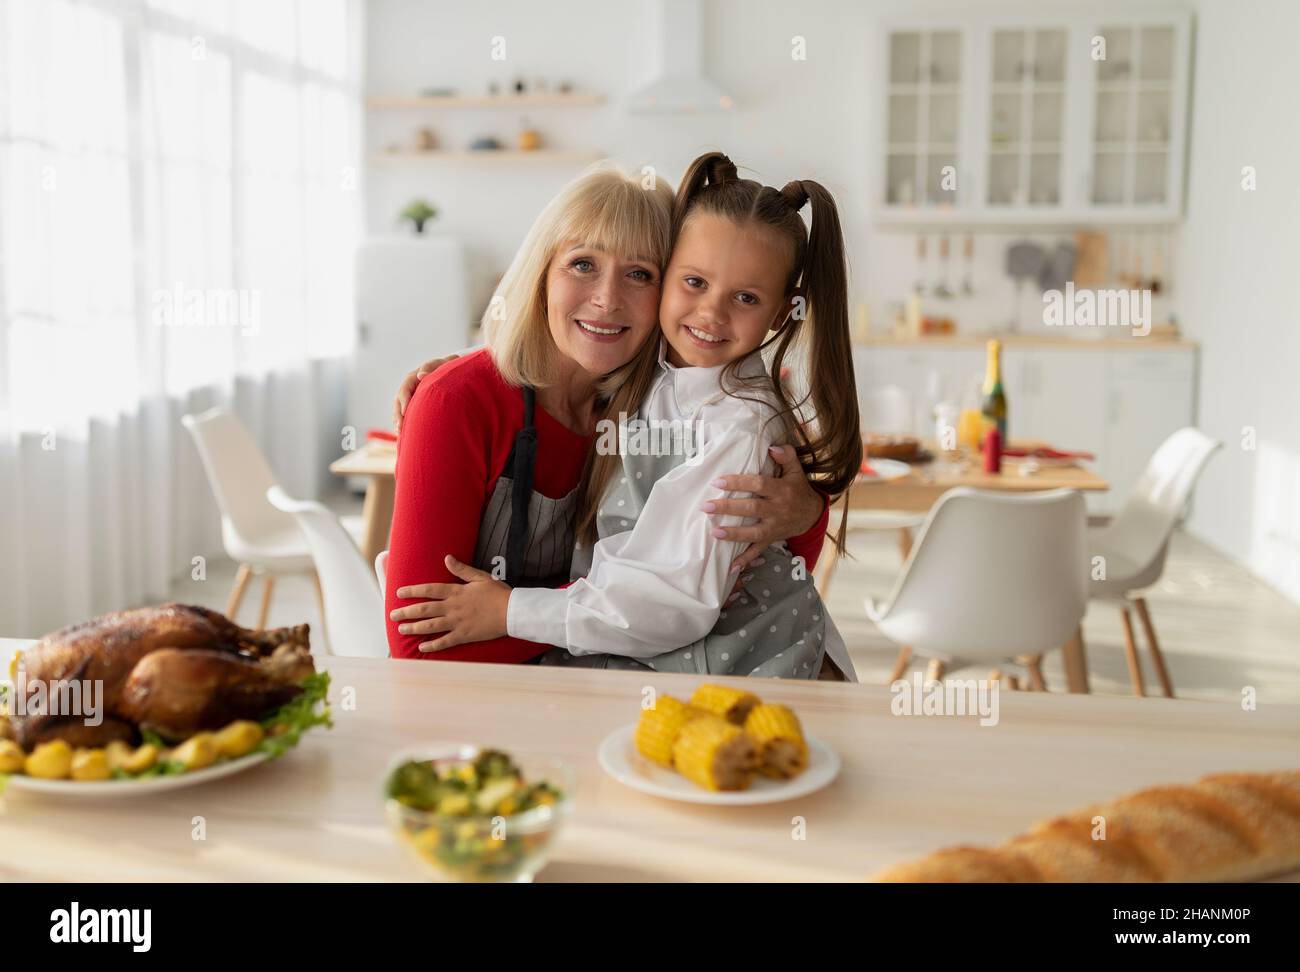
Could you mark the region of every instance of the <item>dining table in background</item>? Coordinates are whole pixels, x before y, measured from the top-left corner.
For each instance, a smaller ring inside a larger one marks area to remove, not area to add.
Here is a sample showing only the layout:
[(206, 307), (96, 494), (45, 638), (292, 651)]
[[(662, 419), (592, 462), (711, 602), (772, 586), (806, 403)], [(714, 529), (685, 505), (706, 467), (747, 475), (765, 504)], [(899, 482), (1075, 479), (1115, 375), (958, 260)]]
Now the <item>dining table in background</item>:
[[(646, 686), (685, 698), (704, 677), (568, 668), (332, 657), (317, 660), (331, 674), (334, 729), (313, 729), (283, 759), (195, 787), (123, 799), (63, 799), (8, 787), (0, 814), (0, 881), (419, 881), (428, 873), (395, 839), (386, 822), (381, 792), (385, 771), (398, 751), (434, 741), (460, 741), (564, 760), (576, 775), (572, 812), (538, 881), (864, 881), (886, 866), (955, 844), (996, 845), (1045, 818), (1156, 784), (1190, 782), (1210, 772), (1283, 770), (1300, 766), (1300, 706), (1262, 704), (1252, 710), (1225, 703), (1000, 692), (997, 724), (981, 727), (978, 716), (893, 715), (891, 689), (875, 685), (759, 679), (711, 679), (747, 688), (796, 710), (808, 733), (832, 747), (842, 759), (841, 775), (822, 791), (782, 803), (733, 807), (680, 803), (638, 792), (605, 775), (596, 758), (604, 737), (638, 719)], [(0, 672), (24, 642), (0, 640)]]
[[(891, 480), (871, 480), (860, 476), (849, 496), (850, 509), (861, 509), (927, 512), (944, 493), (952, 488), (963, 487), (1006, 492), (1032, 492), (1066, 488), (1086, 493), (1108, 491), (1111, 485), (1095, 472), (1079, 464), (1030, 464), (1024, 459), (1004, 457), (1001, 473), (984, 472), (981, 456), (977, 453), (960, 459), (950, 460), (937, 456), (924, 462), (914, 463), (906, 476)], [(1038, 441), (1013, 440), (1012, 446), (1018, 449), (1031, 450), (1046, 444)]]
[(334, 461), (329, 467), (330, 472), (338, 476), (363, 477), (367, 480), (362, 516), (363, 530), (361, 544), (361, 551), (368, 564), (373, 564), (378, 554), (387, 548), (393, 514), (395, 490), (396, 444), (388, 441), (369, 439), (359, 448)]

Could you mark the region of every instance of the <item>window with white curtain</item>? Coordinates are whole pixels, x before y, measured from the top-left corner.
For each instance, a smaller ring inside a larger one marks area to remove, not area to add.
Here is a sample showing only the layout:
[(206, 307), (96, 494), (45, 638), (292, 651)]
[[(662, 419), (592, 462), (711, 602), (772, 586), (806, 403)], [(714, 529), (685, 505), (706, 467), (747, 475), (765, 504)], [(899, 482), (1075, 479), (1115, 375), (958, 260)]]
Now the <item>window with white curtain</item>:
[(13, 431), (77, 428), (93, 417), (128, 413), (144, 400), (285, 369), (348, 351), (352, 334), (351, 259), (360, 230), (360, 12), (357, 0), (0, 0), (0, 411)]
[(179, 417), (219, 404), (243, 419), (289, 490), (305, 496), (321, 492), (343, 423), (344, 370), (340, 361), (352, 341), (351, 261), (360, 231), (360, 0), (0, 0), (0, 592), (0, 636), (35, 636), (98, 613), (165, 599), (172, 580), (221, 550), (218, 510)]

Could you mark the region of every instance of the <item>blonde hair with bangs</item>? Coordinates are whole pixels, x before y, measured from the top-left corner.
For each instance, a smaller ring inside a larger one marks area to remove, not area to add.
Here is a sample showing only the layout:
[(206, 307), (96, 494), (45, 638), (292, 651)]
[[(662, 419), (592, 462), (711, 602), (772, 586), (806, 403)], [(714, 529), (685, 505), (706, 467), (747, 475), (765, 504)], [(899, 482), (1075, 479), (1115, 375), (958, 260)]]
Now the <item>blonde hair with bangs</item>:
[(558, 350), (550, 333), (546, 297), (546, 278), (552, 259), (563, 244), (573, 242), (620, 256), (651, 261), (662, 273), (670, 253), (673, 189), (655, 175), (631, 176), (606, 160), (590, 167), (552, 199), (537, 218), (497, 288), (482, 318), (482, 327), (496, 367), (507, 383), (516, 386), (546, 387), (553, 382), (554, 363)]

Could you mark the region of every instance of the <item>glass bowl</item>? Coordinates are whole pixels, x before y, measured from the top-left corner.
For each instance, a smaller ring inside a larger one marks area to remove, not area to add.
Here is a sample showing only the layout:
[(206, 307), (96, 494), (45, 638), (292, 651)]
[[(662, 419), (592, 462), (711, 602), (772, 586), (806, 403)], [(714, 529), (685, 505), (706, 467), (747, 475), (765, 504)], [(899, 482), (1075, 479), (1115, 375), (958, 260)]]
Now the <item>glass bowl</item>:
[(451, 814), (411, 807), (388, 795), (389, 783), (397, 769), (410, 761), (429, 762), (439, 766), (461, 767), (472, 763), (486, 748), (464, 743), (432, 743), (404, 750), (395, 756), (384, 778), (383, 793), (387, 817), (397, 839), (428, 867), (435, 879), (450, 882), (528, 882), (546, 864), (553, 841), (570, 810), (574, 775), (560, 760), (551, 757), (508, 753), (526, 783), (548, 782), (560, 793), (554, 804), (536, 806), (515, 814)]

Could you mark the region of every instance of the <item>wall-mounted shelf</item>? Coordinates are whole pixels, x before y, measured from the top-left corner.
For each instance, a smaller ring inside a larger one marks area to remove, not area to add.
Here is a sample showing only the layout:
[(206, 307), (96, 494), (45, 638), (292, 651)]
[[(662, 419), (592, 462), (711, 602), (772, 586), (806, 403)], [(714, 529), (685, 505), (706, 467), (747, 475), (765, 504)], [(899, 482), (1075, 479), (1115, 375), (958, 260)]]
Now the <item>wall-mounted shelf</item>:
[(527, 151), (503, 149), (499, 150), (441, 150), (425, 151), (409, 150), (378, 152), (371, 157), (374, 161), (382, 163), (464, 162), (468, 161), (493, 163), (542, 164), (582, 163), (594, 161), (603, 157), (601, 153), (589, 150), (556, 150), (540, 149)]
[(603, 103), (604, 97), (597, 94), (575, 93), (535, 93), (528, 94), (421, 96), (373, 96), (367, 99), (368, 107), (376, 109), (470, 108), (521, 108), (573, 106), (590, 106)]

